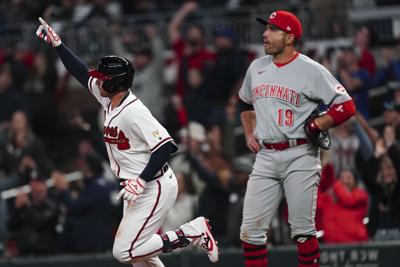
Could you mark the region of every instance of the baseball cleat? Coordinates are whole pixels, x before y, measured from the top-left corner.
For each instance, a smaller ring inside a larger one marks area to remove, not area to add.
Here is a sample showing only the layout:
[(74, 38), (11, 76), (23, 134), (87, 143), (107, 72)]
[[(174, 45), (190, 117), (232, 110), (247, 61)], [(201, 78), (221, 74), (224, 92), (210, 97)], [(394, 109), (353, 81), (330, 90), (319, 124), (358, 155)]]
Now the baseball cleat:
[(218, 242), (216, 242), (211, 232), (211, 227), (209, 224), (209, 220), (203, 217), (199, 217), (188, 223), (190, 224), (190, 225), (202, 234), (200, 238), (193, 243), (193, 244), (198, 246), (207, 253), (208, 257), (209, 257), (210, 261), (214, 263), (218, 261), (220, 253), (219, 254)]

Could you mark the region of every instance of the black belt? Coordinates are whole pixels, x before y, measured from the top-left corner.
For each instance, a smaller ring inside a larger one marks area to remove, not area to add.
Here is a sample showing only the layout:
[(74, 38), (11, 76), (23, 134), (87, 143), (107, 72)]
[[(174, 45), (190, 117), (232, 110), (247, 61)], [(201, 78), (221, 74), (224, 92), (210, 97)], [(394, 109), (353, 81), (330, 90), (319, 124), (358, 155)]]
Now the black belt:
[[(160, 171), (160, 174), (153, 177), (150, 181), (154, 180), (161, 177), (162, 176), (169, 170), (169, 168), (168, 164), (166, 164), (160, 169), (159, 173)], [(120, 178), (118, 179), (125, 180), (130, 180), (127, 178)]]
[(160, 174), (155, 176), (154, 179), (158, 178), (165, 174), (169, 169), (169, 168), (168, 164), (166, 164), (161, 168), (160, 172), (161, 172)]

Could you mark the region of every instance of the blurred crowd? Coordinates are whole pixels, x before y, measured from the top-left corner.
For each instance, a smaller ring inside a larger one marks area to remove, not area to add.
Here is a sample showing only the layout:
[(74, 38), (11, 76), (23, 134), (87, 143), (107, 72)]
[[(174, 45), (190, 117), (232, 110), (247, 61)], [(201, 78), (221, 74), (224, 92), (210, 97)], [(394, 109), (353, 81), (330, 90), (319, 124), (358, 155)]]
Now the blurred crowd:
[[(40, 255), (66, 252), (81, 253), (110, 250), (117, 225), (122, 214), (121, 203), (114, 200), (119, 188), (117, 180), (110, 171), (102, 135), (102, 112), (88, 93), (76, 93), (85, 91), (61, 68), (55, 52), (39, 46), (31, 47), (22, 45), (11, 51), (0, 51), (0, 193), (25, 184), (30, 186), (30, 192), (17, 192), (15, 197), (0, 198), (0, 240), (6, 256)], [(181, 149), (169, 160), (179, 182), (178, 197), (161, 230), (171, 230), (200, 214), (211, 219), (214, 232), (222, 247), (240, 246), (239, 234), (246, 183), (255, 157), (246, 149), (237, 106), (237, 94), (248, 65), (259, 55), (253, 49), (237, 46), (236, 33), (230, 28), (216, 28), (211, 43), (206, 42), (202, 25), (186, 23), (187, 18), (200, 7), (198, 2), (161, 1), (156, 7), (175, 10), (167, 26), (168, 42), (164, 41), (156, 25), (150, 24), (142, 29), (149, 45), (137, 47), (135, 37), (128, 31), (121, 32), (121, 27), (112, 27), (110, 43), (112, 53), (130, 58), (136, 69), (132, 90), (169, 131)], [(385, 47), (370, 47), (374, 35), (368, 27), (362, 26), (355, 30), (351, 47), (331, 47), (320, 53), (311, 49), (303, 52), (329, 69), (347, 89), (355, 101), (358, 112), (356, 117), (331, 131), (333, 145), (331, 150), (322, 152), (322, 168), (318, 199), (316, 223), (321, 242), (330, 243), (365, 242), (371, 240), (400, 240), (400, 186), (398, 182), (400, 173), (400, 43)], [(49, 6), (47, 1), (6, 1), (13, 8), (0, 14), (0, 25), (6, 22), (31, 19), (44, 14), (50, 22), (56, 18), (70, 18), (81, 15), (90, 20), (90, 14), (105, 15), (96, 5), (118, 3), (125, 15), (145, 12), (138, 7), (149, 8), (150, 1), (94, 1), (87, 9), (83, 8), (88, 1), (67, 1)], [(272, 224), (269, 239), (273, 245), (291, 244), (287, 219), (287, 208), (284, 199)], [(69, 182), (68, 174), (79, 170), (84, 179)], [(81, 14), (72, 14), (73, 5), (82, 4)], [(26, 12), (19, 12), (19, 4), (32, 5)], [(224, 1), (204, 1), (217, 4)]]
[[(129, 16), (136, 15), (153, 17), (156, 12), (173, 12), (177, 10), (184, 1), (180, 0), (160, 0), (156, 1), (152, 0), (40, 0), (36, 1), (20, 0), (5, 0), (0, 3), (0, 30), (2, 25), (30, 21), (36, 21), (37, 17), (52, 15), (54, 19), (64, 20), (62, 19), (71, 20), (74, 22), (83, 22), (96, 17), (100, 17), (104, 19), (114, 19), (123, 16)], [(237, 0), (201, 0), (195, 1), (203, 6), (213, 8), (224, 8), (233, 9), (244, 5), (247, 6), (262, 4), (262, 0), (249, 0), (245, 1)]]

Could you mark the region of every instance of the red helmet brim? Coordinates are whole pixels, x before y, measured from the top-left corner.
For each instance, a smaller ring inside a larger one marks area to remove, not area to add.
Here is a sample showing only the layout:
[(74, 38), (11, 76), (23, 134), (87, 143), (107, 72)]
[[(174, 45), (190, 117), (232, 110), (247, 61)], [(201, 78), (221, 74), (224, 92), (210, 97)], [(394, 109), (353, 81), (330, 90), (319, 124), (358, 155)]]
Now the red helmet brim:
[(96, 70), (97, 69), (91, 69), (93, 70), (89, 70), (88, 73), (89, 76), (96, 78), (100, 80), (111, 80), (112, 78)]

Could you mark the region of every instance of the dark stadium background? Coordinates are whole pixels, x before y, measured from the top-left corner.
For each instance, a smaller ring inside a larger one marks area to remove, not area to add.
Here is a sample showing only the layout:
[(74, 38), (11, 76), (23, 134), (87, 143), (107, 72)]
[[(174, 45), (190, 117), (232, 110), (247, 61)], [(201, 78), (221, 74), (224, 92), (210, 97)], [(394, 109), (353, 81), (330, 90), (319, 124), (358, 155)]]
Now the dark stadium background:
[[(181, 148), (170, 164), (179, 177), (182, 190), (180, 201), (186, 201), (190, 209), (175, 211), (161, 230), (169, 229), (199, 213), (209, 216), (222, 249), (222, 258), (216, 266), (244, 266), (238, 239), (245, 182), (254, 158), (246, 148), (237, 108), (237, 91), (245, 71), (252, 60), (263, 55), (262, 36), (263, 27), (255, 22), (256, 17), (267, 17), (273, 10), (282, 9), (295, 12), (303, 24), (304, 36), (298, 47), (302, 52), (327, 67), (345, 86), (356, 101), (359, 116), (331, 132), (334, 148), (322, 154), (323, 170), (317, 214), (318, 237), (321, 244), (321, 266), (396, 266), (400, 259), (400, 219), (399, 162), (386, 155), (399, 153), (400, 125), (400, 2), (393, 0), (293, 0), (279, 1), (239, 0), (197, 1), (198, 7), (185, 17), (180, 26), (182, 37), (192, 24), (203, 28), (205, 48), (222, 60), (190, 69), (190, 80), (181, 89), (177, 83), (177, 60), (169, 38), (168, 25), (185, 3), (181, 1), (122, 0), (118, 1), (90, 0), (1, 0), (0, 6), (0, 266), (121, 266), (111, 255), (112, 240), (80, 240), (80, 236), (69, 232), (66, 222), (72, 217), (80, 223), (84, 218), (68, 213), (58, 199), (52, 178), (61, 176), (69, 185), (69, 194), (79, 195), (84, 185), (81, 179), (82, 165), (88, 154), (96, 153), (104, 167), (101, 180), (108, 193), (106, 206), (92, 206), (93, 221), (102, 219), (106, 230), (114, 235), (121, 215), (121, 203), (115, 200), (118, 185), (109, 168), (102, 137), (102, 112), (95, 99), (66, 72), (54, 51), (38, 40), (35, 33), (40, 15), (50, 23), (68, 46), (93, 67), (102, 55), (116, 54), (130, 58), (137, 69), (136, 78), (132, 89), (169, 131)], [(290, 237), (284, 200), (269, 232), (269, 266), (296, 266), (296, 250)], [(364, 208), (340, 206), (333, 211), (326, 207), (326, 199), (337, 201), (332, 185), (344, 170), (350, 170), (356, 179), (358, 187), (369, 194)], [(209, 266), (208, 258), (198, 251), (186, 248), (179, 253), (160, 256), (166, 266)], [(207, 160), (204, 167), (219, 178), (213, 185), (208, 184), (197, 174), (198, 170), (187, 161), (189, 153)], [(28, 212), (20, 209), (42, 193), (51, 217), (45, 218), (33, 208)], [(348, 76), (360, 80), (361, 85), (351, 86)], [(360, 239), (355, 233), (364, 229), (369, 235)], [(227, 54), (221, 39), (230, 47), (232, 54)], [(370, 168), (375, 156), (380, 168)], [(391, 167), (395, 174), (385, 180)], [(90, 233), (90, 227), (81, 230)]]

